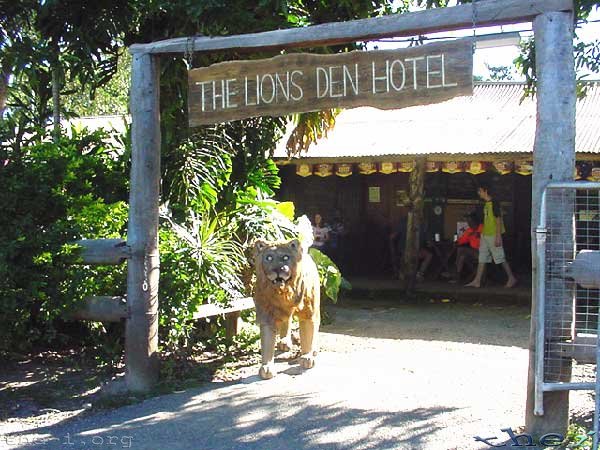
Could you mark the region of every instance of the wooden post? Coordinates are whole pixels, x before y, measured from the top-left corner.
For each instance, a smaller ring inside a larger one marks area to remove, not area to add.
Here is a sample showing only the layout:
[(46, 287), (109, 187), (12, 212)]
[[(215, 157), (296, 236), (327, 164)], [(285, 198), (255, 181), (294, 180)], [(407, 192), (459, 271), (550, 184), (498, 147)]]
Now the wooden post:
[(226, 337), (229, 341), (238, 334), (240, 328), (241, 318), (241, 311), (236, 311), (225, 314), (225, 320)]
[[(536, 49), (537, 91), (537, 123), (534, 153), (534, 167), (532, 185), (532, 274), (534, 280), (537, 272), (535, 228), (538, 226), (541, 195), (546, 184), (551, 181), (573, 180), (575, 157), (575, 107), (576, 102), (573, 45), (573, 13), (549, 12), (537, 16), (534, 22), (534, 29)], [(568, 422), (568, 391), (544, 392), (544, 416), (534, 416), (534, 398), (535, 352), (543, 350), (535, 348), (537, 328), (536, 323), (536, 314), (540, 306), (536, 301), (535, 283), (533, 283), (531, 325), (529, 366), (527, 391), (526, 424), (527, 432), (538, 437), (547, 433), (566, 433)], [(564, 303), (572, 302), (572, 298), (563, 298)], [(570, 365), (570, 360), (564, 360), (565, 364)]]
[(415, 162), (415, 166), (409, 177), (409, 196), (411, 204), (410, 210), (408, 214), (406, 240), (404, 259), (405, 275), (406, 284), (405, 289), (408, 294), (413, 293), (416, 282), (416, 276), (418, 269), (418, 260), (420, 237), (420, 230), (423, 219), (424, 190), (425, 168), (426, 157), (418, 157)]
[(128, 388), (133, 391), (148, 391), (158, 380), (158, 293), (159, 271), (158, 236), (158, 217), (160, 174), (160, 129), (159, 106), (159, 64), (158, 57), (147, 54), (137, 54), (133, 56), (132, 69), (131, 98), (132, 130), (132, 158), (128, 232), (127, 243), (131, 250), (131, 256), (128, 263), (127, 298), (129, 317), (126, 327), (125, 355), (126, 359), (126, 379)]

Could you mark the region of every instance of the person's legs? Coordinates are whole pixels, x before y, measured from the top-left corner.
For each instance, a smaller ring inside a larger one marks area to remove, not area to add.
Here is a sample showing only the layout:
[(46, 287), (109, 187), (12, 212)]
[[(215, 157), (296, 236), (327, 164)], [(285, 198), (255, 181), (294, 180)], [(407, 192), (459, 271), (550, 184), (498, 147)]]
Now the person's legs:
[(512, 288), (516, 285), (518, 280), (517, 279), (514, 275), (508, 262), (504, 261), (502, 264), (502, 266), (506, 273), (508, 278), (506, 283), (504, 287), (508, 288)]
[(431, 262), (433, 256), (432, 252), (424, 248), (419, 250), (419, 259), (421, 259), (421, 263), (419, 269), (417, 273), (417, 278), (420, 282), (423, 279), (428, 267)]
[(465, 262), (466, 258), (465, 250), (467, 247), (461, 246), (456, 248), (456, 259), (455, 263), (456, 267), (454, 274), (453, 273), (449, 282), (453, 284), (458, 283), (460, 280), (461, 274), (464, 267)]
[(464, 267), (465, 260), (466, 258), (466, 254), (465, 249), (466, 251), (467, 247), (464, 247), (460, 246), (462, 247), (457, 247), (456, 256), (456, 271), (459, 277)]
[(506, 260), (505, 254), (504, 250), (502, 246), (498, 247), (494, 245), (491, 249), (492, 256), (495, 263), (502, 265), (503, 268), (507, 276), (507, 281), (504, 287), (511, 288), (515, 286), (517, 282), (517, 280), (512, 271), (510, 266)]
[(473, 287), (480, 288), (482, 279), (485, 272), (485, 267), (487, 263), (492, 261), (492, 253), (491, 248), (494, 244), (493, 239), (494, 241), (494, 236), (481, 236), (479, 252), (478, 264), (477, 271), (475, 278), (469, 283), (464, 286), (469, 287)]
[(481, 263), (481, 261), (478, 265), (476, 275), (474, 279), (469, 283), (464, 286), (467, 287), (473, 287), (477, 288), (481, 287), (481, 281), (483, 276), (485, 272), (486, 263)]

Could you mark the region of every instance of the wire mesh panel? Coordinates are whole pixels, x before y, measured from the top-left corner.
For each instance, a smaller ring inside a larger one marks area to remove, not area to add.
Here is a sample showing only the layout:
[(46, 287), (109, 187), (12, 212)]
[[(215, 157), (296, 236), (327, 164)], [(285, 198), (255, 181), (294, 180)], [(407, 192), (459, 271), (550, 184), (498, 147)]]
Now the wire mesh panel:
[[(575, 280), (577, 274), (573, 273), (573, 264), (590, 253), (600, 251), (600, 218), (599, 191), (595, 189), (550, 189), (547, 194), (546, 258), (545, 282), (546, 286), (545, 313), (545, 330), (546, 344), (544, 382), (563, 382), (592, 381), (588, 379), (580, 379), (582, 374), (590, 371), (573, 370), (573, 365), (590, 363), (595, 364), (598, 321), (599, 291), (597, 287), (582, 280)], [(600, 266), (594, 269), (600, 272)]]
[(600, 292), (600, 183), (572, 182), (549, 184), (544, 193), (541, 204), (540, 221), (536, 232), (538, 269), (536, 287), (538, 310), (536, 378), (536, 414), (543, 414), (543, 391), (582, 389), (596, 389), (597, 359)]
[(568, 265), (573, 261), (575, 254), (575, 241), (574, 214), (576, 207), (576, 196), (574, 190), (562, 189), (552, 189), (547, 192), (546, 199), (545, 293), (544, 305), (545, 311), (544, 333), (546, 342), (544, 368), (544, 382), (569, 382), (571, 378), (571, 359), (567, 353), (564, 344), (573, 342), (574, 305), (575, 299), (574, 283), (567, 276)]

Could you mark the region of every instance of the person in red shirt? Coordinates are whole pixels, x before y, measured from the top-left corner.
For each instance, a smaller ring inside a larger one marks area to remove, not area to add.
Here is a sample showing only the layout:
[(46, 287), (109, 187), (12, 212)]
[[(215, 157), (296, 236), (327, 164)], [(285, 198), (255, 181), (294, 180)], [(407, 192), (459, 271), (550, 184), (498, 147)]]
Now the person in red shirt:
[(472, 260), (477, 261), (478, 257), (480, 242), (480, 238), (483, 227), (483, 224), (478, 219), (476, 213), (472, 213), (466, 218), (469, 226), (457, 240), (456, 243), (456, 273), (454, 278), (450, 282), (454, 283), (458, 282), (461, 273), (467, 260)]

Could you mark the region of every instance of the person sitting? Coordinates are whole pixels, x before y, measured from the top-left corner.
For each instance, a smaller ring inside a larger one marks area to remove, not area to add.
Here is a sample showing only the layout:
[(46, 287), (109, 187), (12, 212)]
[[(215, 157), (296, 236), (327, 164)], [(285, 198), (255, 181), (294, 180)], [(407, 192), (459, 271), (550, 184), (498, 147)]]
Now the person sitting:
[(323, 252), (329, 239), (329, 234), (330, 230), (324, 223), (321, 215), (318, 212), (314, 217), (313, 234), (314, 240), (313, 247)]
[[(407, 217), (402, 217), (396, 229), (389, 235), (390, 250), (392, 257), (393, 268), (395, 273), (399, 275), (399, 278), (405, 278), (401, 268), (405, 250), (407, 231)], [(433, 253), (426, 239), (426, 227), (424, 223), (419, 228), (419, 244), (418, 259), (420, 263), (417, 272), (416, 277), (419, 282), (423, 281), (427, 270), (433, 258)]]
[(468, 228), (466, 228), (462, 235), (456, 240), (456, 272), (450, 282), (451, 283), (457, 283), (459, 280), (464, 267), (467, 261), (474, 262), (478, 261), (479, 248), (481, 233), (484, 225), (479, 221), (477, 215), (474, 213), (470, 213), (467, 217)]
[(333, 222), (328, 226), (328, 234), (329, 238), (327, 242), (327, 248), (329, 255), (331, 259), (337, 262), (342, 258), (340, 258), (342, 251), (342, 238), (345, 232), (344, 225), (341, 218), (337, 215), (333, 218)]

